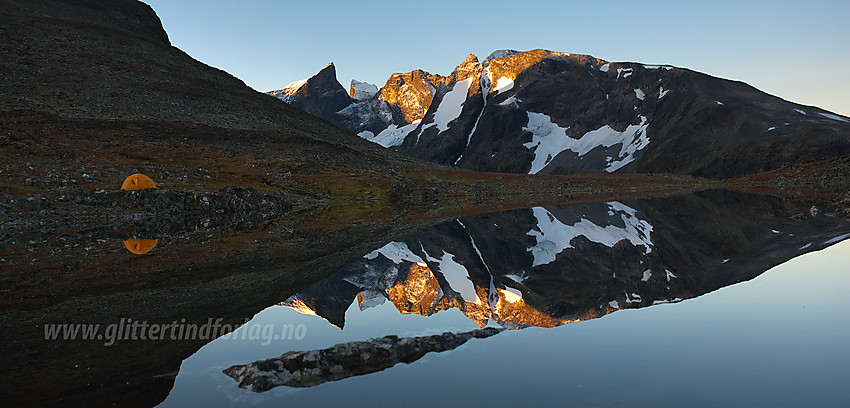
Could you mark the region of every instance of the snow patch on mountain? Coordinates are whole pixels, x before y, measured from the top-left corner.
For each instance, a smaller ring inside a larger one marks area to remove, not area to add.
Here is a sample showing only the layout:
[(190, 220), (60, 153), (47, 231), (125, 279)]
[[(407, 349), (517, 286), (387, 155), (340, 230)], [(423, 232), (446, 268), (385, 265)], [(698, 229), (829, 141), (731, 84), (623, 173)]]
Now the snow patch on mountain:
[(808, 114), (804, 111), (800, 109), (794, 109), (794, 111), (798, 113), (803, 115), (807, 115)]
[(318, 316), (316, 312), (301, 299), (299, 299), (297, 295), (289, 298), (282, 303), (282, 305), (291, 309), (301, 314), (307, 315)]
[(514, 274), (510, 274), (504, 275), (506, 277), (514, 281), (514, 282), (522, 284), (528, 277), (523, 271), (521, 274), (522, 276)]
[(825, 242), (824, 244), (828, 245), (840, 242), (848, 238), (850, 238), (850, 234), (845, 234), (833, 238)]
[(374, 97), (378, 94), (379, 90), (377, 86), (373, 84), (362, 82), (356, 80), (352, 80), (351, 83), (350, 96), (354, 99), (359, 101), (364, 100), (370, 99)]
[(819, 114), (827, 118), (842, 122), (850, 122), (846, 119), (834, 114), (828, 113), (819, 112)]
[(536, 227), (526, 234), (535, 238), (537, 244), (527, 249), (532, 255), (534, 259), (533, 266), (543, 265), (555, 261), (556, 256), (568, 248), (573, 248), (570, 241), (579, 236), (585, 236), (588, 240), (610, 247), (623, 240), (628, 240), (633, 246), (645, 246), (645, 253), (651, 252), (653, 245), (650, 236), (653, 229), (652, 225), (647, 221), (640, 219), (634, 209), (618, 202), (608, 202), (609, 209), (619, 216), (626, 226), (622, 227), (611, 225), (601, 227), (584, 218), (572, 225), (564, 224), (543, 207), (536, 207), (532, 209), (534, 217), (537, 221)]
[(518, 302), (522, 300), (522, 294), (519, 290), (506, 286), (505, 289), (497, 289), (502, 295), (508, 303), (514, 303)]
[(472, 246), (481, 261), (488, 273), (492, 273), (476, 243), (474, 239), (465, 226), (460, 220), (456, 220), (461, 227), (462, 227), (469, 237)]
[(601, 72), (605, 72), (605, 73), (609, 72), (610, 66), (610, 64), (606, 64), (598, 68)]
[(285, 102), (290, 103), (293, 101), (293, 96), (302, 86), (306, 84), (309, 78), (308, 79), (304, 79), (293, 82), (281, 89), (269, 92), (269, 94), (282, 100)]
[(359, 293), (360, 297), (359, 307), (360, 311), (364, 311), (368, 309), (382, 305), (387, 300), (385, 296), (382, 292), (370, 290), (366, 290)]
[(526, 148), (533, 149), (534, 157), (529, 174), (536, 174), (548, 165), (550, 161), (560, 153), (566, 150), (570, 150), (581, 156), (600, 146), (610, 147), (616, 144), (623, 144), (617, 159), (610, 161), (604, 171), (611, 172), (616, 171), (634, 160), (634, 154), (649, 145), (649, 138), (646, 134), (647, 120), (645, 116), (641, 116), (641, 123), (634, 125), (629, 125), (622, 133), (606, 125), (599, 129), (588, 132), (579, 139), (575, 139), (565, 134), (569, 127), (563, 128), (552, 122), (550, 116), (540, 113), (528, 112), (528, 125), (522, 130), (532, 132), (532, 141), (524, 144)]
[(496, 86), (492, 89), (497, 95), (501, 93), (512, 89), (514, 85), (514, 79), (507, 77), (501, 77), (496, 81)]
[(633, 68), (618, 68), (617, 71), (617, 76), (618, 80), (621, 76), (622, 73), (622, 78), (626, 78), (632, 75), (633, 73)]
[(518, 107), (520, 102), (522, 101), (515, 97), (517, 96), (511, 96), (504, 101), (498, 104), (498, 106), (506, 106), (513, 105), (514, 107)]
[(641, 89), (637, 88), (634, 89), (634, 90), (636, 97), (640, 100), (644, 100), (645, 96), (645, 94)]
[(480, 305), (481, 301), (476, 292), (475, 287), (470, 278), (469, 273), (465, 267), (456, 261), (453, 254), (443, 251), (442, 257), (435, 260), (438, 265), (438, 269), (445, 278), (451, 288), (460, 294), (464, 301)]
[(665, 91), (662, 85), (660, 88), (659, 86), (659, 93), (658, 98), (659, 100), (665, 96), (669, 91), (669, 89)]
[(370, 131), (363, 131), (357, 134), (362, 138), (385, 147), (392, 147), (401, 145), (408, 135), (417, 128), (421, 120), (417, 120), (412, 123), (399, 127), (395, 124), (391, 124), (377, 135)]
[(482, 66), (487, 67), (491, 60), (516, 55), (521, 53), (521, 51), (507, 49), (505, 50), (498, 50), (494, 51), (490, 54), (482, 61)]
[(456, 119), (461, 114), (463, 103), (465, 102), (470, 85), (472, 84), (473, 78), (468, 78), (462, 81), (458, 81), (454, 86), (451, 91), (445, 94), (434, 115), (434, 121), (440, 133), (448, 129), (448, 123)]
[(399, 264), (405, 261), (416, 263), (425, 263), (423, 259), (410, 250), (406, 243), (402, 242), (394, 242), (389, 243), (384, 246), (365, 255), (364, 258), (370, 260), (374, 260), (378, 255), (382, 255), (396, 264)]
[(457, 159), (454, 164), (457, 165), (463, 157), (466, 150), (470, 145), (472, 137), (476, 130), (481, 118), (482, 117), (487, 105), (489, 91), (492, 85), (492, 78), (489, 70), (485, 68), (479, 76), (479, 85), (481, 89), (483, 100), (483, 105), (470, 132), (467, 137), (467, 141), (464, 150)]

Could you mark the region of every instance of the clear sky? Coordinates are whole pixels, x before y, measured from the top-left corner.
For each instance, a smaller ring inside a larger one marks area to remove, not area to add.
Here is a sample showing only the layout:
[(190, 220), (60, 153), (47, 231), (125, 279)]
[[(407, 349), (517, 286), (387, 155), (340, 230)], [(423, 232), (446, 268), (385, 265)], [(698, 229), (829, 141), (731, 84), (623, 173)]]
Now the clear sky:
[(352, 78), (382, 86), (391, 74), (420, 68), (435, 74), (449, 74), (470, 52), (482, 59), (495, 49), (528, 50), (538, 48), (591, 55), (609, 61), (629, 61), (685, 67), (719, 77), (743, 81), (767, 92), (798, 103), (817, 106), (847, 116), (850, 112), (850, 0), (699, 1), (566, 1), (413, 1), (385, 0), (377, 1), (145, 0), (158, 13), (173, 44), (203, 62), (227, 71), (258, 91), (278, 90), (293, 81), (310, 77), (329, 62), (335, 62), (339, 81), (347, 88)]

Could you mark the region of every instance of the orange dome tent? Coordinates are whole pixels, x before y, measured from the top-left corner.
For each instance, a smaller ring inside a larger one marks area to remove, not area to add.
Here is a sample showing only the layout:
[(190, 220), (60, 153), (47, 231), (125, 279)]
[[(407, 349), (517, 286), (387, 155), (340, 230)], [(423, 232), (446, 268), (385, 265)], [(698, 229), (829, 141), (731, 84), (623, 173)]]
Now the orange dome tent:
[(132, 253), (141, 255), (149, 252), (158, 244), (158, 239), (142, 239), (132, 238), (124, 241), (123, 242), (126, 248)]
[(153, 180), (149, 177), (145, 175), (140, 173), (135, 173), (126, 178), (121, 187), (122, 190), (137, 190), (148, 189), (152, 188), (155, 189), (157, 188)]

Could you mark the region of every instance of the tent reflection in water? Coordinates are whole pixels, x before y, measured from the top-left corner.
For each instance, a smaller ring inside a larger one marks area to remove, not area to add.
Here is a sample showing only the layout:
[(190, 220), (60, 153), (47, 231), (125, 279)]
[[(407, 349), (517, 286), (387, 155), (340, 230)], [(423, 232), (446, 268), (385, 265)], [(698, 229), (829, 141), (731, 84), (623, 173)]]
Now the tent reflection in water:
[(156, 185), (153, 180), (149, 177), (145, 175), (140, 173), (135, 173), (126, 178), (121, 187), (122, 190), (127, 190), (131, 191), (135, 190), (150, 189), (150, 188), (157, 189)]
[[(156, 185), (150, 177), (140, 173), (135, 173), (126, 178), (121, 187), (122, 190), (128, 190), (130, 191), (148, 189), (157, 189)], [(158, 244), (158, 239), (144, 239), (133, 238), (122, 241), (126, 248), (132, 253), (141, 255), (149, 252)]]
[(158, 239), (142, 239), (132, 238), (123, 241), (126, 248), (132, 253), (142, 255), (147, 253), (151, 251), (158, 243)]

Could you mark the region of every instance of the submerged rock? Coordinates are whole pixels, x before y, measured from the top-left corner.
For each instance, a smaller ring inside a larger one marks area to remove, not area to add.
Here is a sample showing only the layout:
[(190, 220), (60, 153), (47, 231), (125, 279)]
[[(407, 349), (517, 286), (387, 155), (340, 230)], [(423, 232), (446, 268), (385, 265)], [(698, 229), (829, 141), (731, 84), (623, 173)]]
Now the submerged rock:
[(448, 332), (438, 335), (400, 338), (392, 335), (361, 341), (341, 343), (325, 349), (304, 351), (291, 351), (283, 354), (279, 357), (243, 365), (235, 365), (222, 371), (238, 382), (240, 388), (244, 388), (257, 392), (262, 392), (281, 385), (293, 387), (311, 387), (330, 381), (335, 381), (358, 375), (362, 375), (381, 371), (400, 363), (412, 363), (430, 352), (440, 352), (454, 349), (473, 338), (487, 338), (505, 330), (500, 328), (485, 328), (459, 333)]

